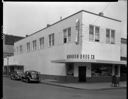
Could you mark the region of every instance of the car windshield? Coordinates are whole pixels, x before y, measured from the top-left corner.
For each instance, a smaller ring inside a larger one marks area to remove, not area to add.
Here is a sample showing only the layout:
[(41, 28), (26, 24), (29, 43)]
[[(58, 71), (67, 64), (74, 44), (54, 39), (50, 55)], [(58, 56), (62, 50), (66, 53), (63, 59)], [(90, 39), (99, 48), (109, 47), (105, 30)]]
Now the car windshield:
[(32, 71), (31, 74), (33, 75), (38, 74), (38, 72)]
[(17, 71), (17, 74), (23, 74), (23, 72), (21, 71)]

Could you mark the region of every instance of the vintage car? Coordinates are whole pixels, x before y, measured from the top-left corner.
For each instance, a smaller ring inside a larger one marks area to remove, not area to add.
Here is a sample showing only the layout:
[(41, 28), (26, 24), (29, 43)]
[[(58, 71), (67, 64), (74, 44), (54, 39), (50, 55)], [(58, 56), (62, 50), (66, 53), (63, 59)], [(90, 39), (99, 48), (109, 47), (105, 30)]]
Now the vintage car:
[(15, 71), (10, 74), (10, 78), (13, 80), (21, 80), (21, 79), (23, 75), (23, 71), (19, 70)]
[(28, 82), (40, 82), (40, 79), (39, 74), (41, 74), (37, 71), (29, 70), (30, 71), (25, 71), (24, 74), (21, 79), (22, 81), (30, 83)]

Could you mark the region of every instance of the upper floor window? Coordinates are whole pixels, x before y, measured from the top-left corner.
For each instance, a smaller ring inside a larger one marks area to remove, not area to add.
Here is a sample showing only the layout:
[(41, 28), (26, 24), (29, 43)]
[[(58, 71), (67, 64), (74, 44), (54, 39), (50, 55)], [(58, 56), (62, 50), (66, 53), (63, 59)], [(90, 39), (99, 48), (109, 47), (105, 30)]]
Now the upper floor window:
[(99, 35), (99, 31), (100, 31), (99, 27), (96, 26), (95, 29), (95, 41), (97, 41), (98, 42), (100, 38)]
[(17, 51), (17, 55), (19, 52), (19, 47), (16, 47)]
[(106, 29), (106, 43), (110, 43), (110, 29)]
[(36, 44), (36, 40), (33, 40), (33, 50), (36, 50), (37, 45)]
[(23, 51), (22, 45), (20, 45), (20, 53), (24, 52)]
[(27, 45), (27, 50), (29, 53), (30, 49), (30, 42), (28, 42)]
[(54, 46), (54, 33), (53, 33), (49, 35), (49, 46)]
[(93, 25), (89, 25), (89, 41), (93, 41), (94, 39), (94, 26)]
[(115, 30), (111, 30), (111, 44), (114, 44), (115, 42)]
[(71, 41), (71, 27), (64, 29), (63, 32), (63, 42), (66, 43)]
[(115, 42), (115, 30), (107, 29), (106, 30), (106, 43), (109, 43), (114, 44)]
[(89, 25), (89, 41), (95, 41), (99, 42), (100, 38), (100, 33), (99, 35), (100, 31), (100, 27), (92, 25)]
[(43, 48), (44, 46), (44, 37), (42, 37), (39, 39), (40, 43), (40, 48)]

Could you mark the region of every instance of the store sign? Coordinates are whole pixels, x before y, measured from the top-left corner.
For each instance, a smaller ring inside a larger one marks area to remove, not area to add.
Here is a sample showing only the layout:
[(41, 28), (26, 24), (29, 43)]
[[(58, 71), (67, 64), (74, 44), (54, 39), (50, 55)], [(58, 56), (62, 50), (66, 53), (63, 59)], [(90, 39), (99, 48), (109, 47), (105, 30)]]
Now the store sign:
[(67, 55), (67, 59), (83, 59), (90, 60), (95, 59), (95, 55), (85, 54), (70, 54), (72, 55)]

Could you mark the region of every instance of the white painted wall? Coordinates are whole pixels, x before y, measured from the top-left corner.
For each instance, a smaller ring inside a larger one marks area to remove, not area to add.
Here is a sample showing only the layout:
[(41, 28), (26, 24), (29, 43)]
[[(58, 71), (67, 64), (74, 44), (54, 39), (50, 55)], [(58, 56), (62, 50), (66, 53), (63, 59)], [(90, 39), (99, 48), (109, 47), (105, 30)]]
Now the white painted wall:
[[(82, 31), (83, 29), (82, 34), (82, 53), (85, 54), (93, 54), (95, 55), (95, 59), (103, 60), (120, 61), (120, 37), (121, 33), (120, 26), (120, 22), (119, 22), (105, 18), (93, 15), (94, 14), (90, 14), (83, 12), (82, 17), (83, 18), (82, 25), (83, 23)], [(90, 42), (89, 39), (89, 24), (96, 25), (96, 26), (100, 26), (100, 42)], [(106, 28), (108, 28), (116, 30), (115, 39), (115, 44), (106, 44)], [(99, 17), (98, 20), (97, 18), (98, 17)], [(95, 21), (96, 19), (97, 19), (97, 21)]]
[[(15, 53), (15, 56), (18, 62), (26, 67), (23, 68), (26, 70), (27, 70), (31, 69), (36, 70), (42, 73), (42, 74), (57, 75), (66, 75), (66, 70), (65, 64), (55, 63), (50, 62), (53, 60), (64, 59), (65, 59), (67, 54), (76, 53), (80, 53), (81, 51), (81, 45), (76, 45), (75, 42), (76, 35), (77, 31), (76, 32), (75, 25), (76, 19), (80, 19), (80, 21), (81, 23), (82, 13), (79, 13), (75, 15), (66, 19), (65, 20), (58, 23), (52, 26), (37, 33), (36, 34), (19, 41), (14, 44), (15, 48), (18, 46), (23, 45), (23, 47), (24, 53), (20, 54)], [(67, 28), (70, 27), (71, 27), (71, 42), (66, 44), (63, 44), (63, 29)], [(27, 52), (26, 47), (27, 49), (26, 43), (30, 41), (31, 43), (31, 48), (32, 46), (32, 41), (34, 40), (38, 40), (38, 49), (35, 51)], [(55, 46), (51, 47), (48, 46), (49, 41), (48, 36), (48, 35), (52, 33), (55, 33)], [(44, 48), (45, 49), (39, 49), (39, 38), (44, 36), (45, 41)], [(81, 31), (80, 32), (81, 34)]]
[[(15, 48), (18, 46), (23, 45), (23, 52), (24, 53), (20, 54), (15, 53), (15, 58), (18, 62), (20, 65), (24, 65), (25, 66), (24, 69), (27, 70), (36, 70), (42, 73), (42, 74), (57, 75), (66, 75), (66, 70), (65, 64), (61, 63), (53, 63), (50, 61), (55, 60), (62, 59), (66, 59), (66, 55), (69, 54), (94, 54), (96, 59), (110, 60), (114, 60), (119, 61), (120, 57), (120, 32), (117, 32), (119, 35), (116, 36), (116, 43), (115, 45), (105, 44), (105, 39), (104, 41), (105, 33), (103, 28), (103, 30), (101, 34), (101, 41), (100, 43), (88, 42), (88, 38), (89, 38), (88, 32), (84, 32), (89, 30), (85, 27), (90, 25), (89, 24), (93, 22), (93, 20), (97, 18), (98, 17), (90, 14), (87, 14), (83, 12), (84, 13), (79, 13), (60, 22), (35, 34), (19, 41), (14, 44)], [(104, 28), (105, 27), (110, 28), (117, 29), (115, 30), (120, 31), (120, 27), (118, 22), (113, 21), (109, 19), (104, 18), (100, 18), (99, 20), (98, 18), (98, 23), (94, 23)], [(63, 29), (70, 27), (71, 25), (71, 42), (67, 44), (63, 44)], [(75, 41), (77, 32), (75, 28), (75, 23), (76, 19), (80, 19), (80, 23), (82, 23), (83, 24), (80, 30), (80, 44), (78, 45), (75, 44)], [(26, 43), (29, 42), (31, 43), (31, 48), (33, 39), (38, 41), (38, 47), (36, 51), (33, 51), (27, 52), (26, 47), (27, 49)], [(51, 47), (48, 46), (49, 41), (48, 39), (48, 35), (52, 33), (55, 33), (55, 46)], [(40, 37), (44, 37), (45, 40), (44, 49), (39, 49), (39, 39)], [(91, 66), (88, 64), (86, 64), (87, 68), (88, 68), (86, 73), (87, 77), (91, 77)], [(80, 64), (78, 65), (77, 63), (77, 66), (74, 66), (74, 76), (77, 77), (78, 77), (78, 67)], [(85, 67), (85, 64), (81, 64), (82, 67), (84, 65)]]

